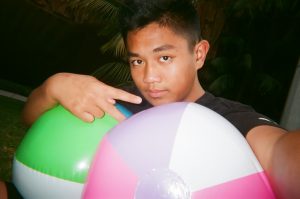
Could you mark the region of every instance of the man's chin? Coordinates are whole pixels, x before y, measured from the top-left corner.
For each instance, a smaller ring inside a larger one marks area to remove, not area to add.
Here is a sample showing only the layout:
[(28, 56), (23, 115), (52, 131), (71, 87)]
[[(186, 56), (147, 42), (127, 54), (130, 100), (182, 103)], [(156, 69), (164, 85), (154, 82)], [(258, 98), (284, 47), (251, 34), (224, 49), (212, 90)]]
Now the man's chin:
[(151, 99), (147, 98), (147, 101), (154, 106), (158, 106), (166, 104), (172, 103), (175, 101), (159, 98), (149, 98)]

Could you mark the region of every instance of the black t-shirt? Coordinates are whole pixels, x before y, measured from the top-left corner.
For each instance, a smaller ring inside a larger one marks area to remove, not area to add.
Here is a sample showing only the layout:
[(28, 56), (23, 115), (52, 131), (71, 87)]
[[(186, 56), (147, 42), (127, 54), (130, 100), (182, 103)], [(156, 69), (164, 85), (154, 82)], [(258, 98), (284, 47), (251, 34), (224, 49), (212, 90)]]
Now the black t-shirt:
[[(246, 134), (253, 128), (260, 125), (266, 125), (279, 127), (279, 125), (275, 122), (266, 116), (262, 114), (258, 113), (251, 107), (247, 105), (219, 97), (216, 97), (209, 92), (205, 92), (205, 94), (194, 102), (204, 106), (216, 112), (222, 116), (226, 119), (232, 124), (246, 137)], [(152, 105), (143, 98), (143, 102), (137, 105), (125, 102), (118, 102), (121, 104), (133, 113), (136, 113), (152, 107)], [(124, 90), (137, 95), (142, 96), (140, 92), (134, 87), (128, 87), (124, 89)]]

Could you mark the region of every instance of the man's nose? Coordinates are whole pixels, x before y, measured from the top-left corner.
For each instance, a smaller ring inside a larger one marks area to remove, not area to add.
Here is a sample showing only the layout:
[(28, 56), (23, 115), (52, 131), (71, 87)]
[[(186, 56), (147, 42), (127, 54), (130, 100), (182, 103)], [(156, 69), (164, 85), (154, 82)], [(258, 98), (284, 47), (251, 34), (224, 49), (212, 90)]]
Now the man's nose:
[(144, 82), (147, 83), (151, 83), (160, 82), (161, 80), (159, 70), (156, 66), (151, 65), (147, 65), (144, 72)]

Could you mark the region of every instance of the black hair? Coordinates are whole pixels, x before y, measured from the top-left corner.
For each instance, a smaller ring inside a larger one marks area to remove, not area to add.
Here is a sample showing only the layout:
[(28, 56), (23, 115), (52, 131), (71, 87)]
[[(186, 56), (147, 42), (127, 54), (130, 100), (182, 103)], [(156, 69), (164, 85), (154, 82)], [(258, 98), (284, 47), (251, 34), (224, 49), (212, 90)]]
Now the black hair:
[(187, 40), (190, 46), (192, 47), (201, 40), (200, 19), (198, 15), (197, 11), (194, 6), (190, 0), (124, 0), (123, 5), (120, 10), (119, 16), (119, 20), (121, 32), (126, 46), (126, 41), (128, 32), (140, 29), (154, 22), (159, 24), (160, 26), (169, 28), (177, 34), (184, 36)]

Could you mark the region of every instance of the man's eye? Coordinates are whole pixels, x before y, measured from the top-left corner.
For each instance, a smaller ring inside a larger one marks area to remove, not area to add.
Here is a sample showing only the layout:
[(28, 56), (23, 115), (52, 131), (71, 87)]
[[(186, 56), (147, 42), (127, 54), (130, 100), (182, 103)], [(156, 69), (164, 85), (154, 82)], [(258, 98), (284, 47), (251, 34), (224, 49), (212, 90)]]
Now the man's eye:
[(141, 60), (133, 60), (129, 63), (131, 63), (131, 65), (136, 66), (143, 64), (143, 61)]
[(162, 56), (161, 58), (160, 56), (160, 61), (163, 62), (167, 62), (171, 61), (171, 57), (169, 56)]

